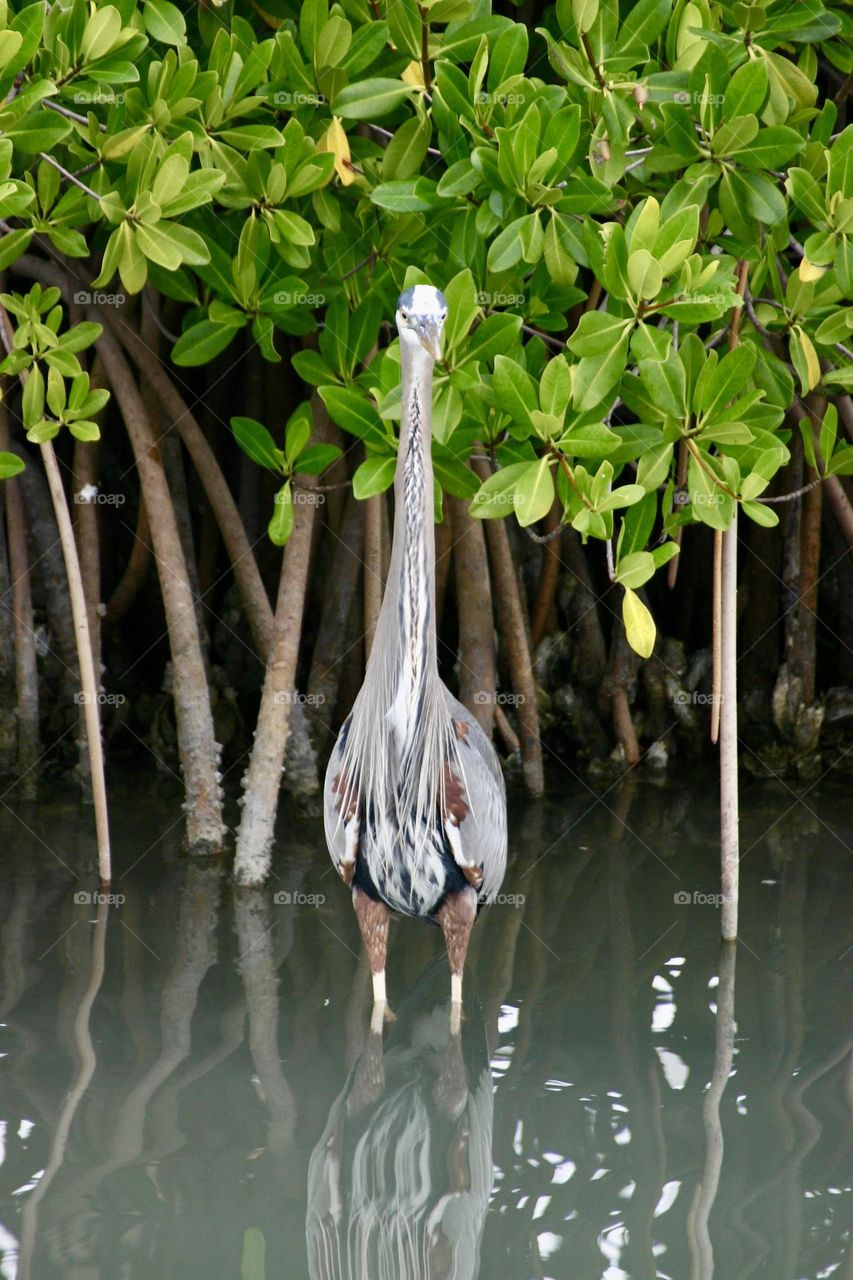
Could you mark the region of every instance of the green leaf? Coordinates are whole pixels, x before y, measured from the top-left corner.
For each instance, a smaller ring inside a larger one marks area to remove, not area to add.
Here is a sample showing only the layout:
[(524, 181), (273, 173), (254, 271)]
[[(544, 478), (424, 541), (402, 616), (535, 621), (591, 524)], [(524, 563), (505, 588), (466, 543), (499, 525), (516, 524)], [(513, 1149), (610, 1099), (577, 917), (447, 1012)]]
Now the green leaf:
[(569, 368), (565, 359), (560, 355), (556, 355), (548, 363), (540, 378), (539, 400), (541, 408), (544, 413), (555, 415), (562, 419), (569, 402), (571, 394), (571, 382)]
[(489, 61), (488, 76), (488, 89), (493, 93), (511, 76), (523, 74), (528, 48), (528, 31), (522, 23), (514, 22), (503, 30), (492, 47)]
[(315, 234), (310, 222), (290, 210), (276, 209), (273, 216), (276, 230), (291, 244), (307, 247), (315, 244)]
[(426, 178), (421, 178), (386, 182), (374, 188), (370, 195), (371, 201), (378, 206), (396, 213), (424, 213), (441, 206), (443, 202), (437, 194), (435, 182)]
[[(688, 465), (688, 486), (692, 511), (698, 520), (716, 529), (725, 529), (730, 525), (735, 503), (714, 481), (702, 465), (701, 467), (695, 458), (691, 453)], [(706, 467), (710, 465), (706, 458)]]
[(299, 377), (305, 382), (318, 387), (335, 382), (335, 373), (319, 353), (312, 350), (306, 349), (295, 354), (292, 358), (292, 364)]
[(217, 137), (230, 146), (242, 151), (250, 152), (255, 150), (277, 148), (285, 145), (285, 140), (280, 130), (270, 125), (254, 124), (248, 124), (218, 131)]
[(329, 444), (316, 444), (308, 446), (301, 451), (294, 469), (301, 474), (320, 475), (336, 462), (343, 455), (343, 451), (337, 446)]
[(693, 403), (694, 411), (707, 421), (722, 409), (743, 388), (750, 376), (755, 365), (756, 351), (752, 345), (743, 343), (727, 354), (718, 364), (712, 351), (698, 379), (694, 392)]
[(73, 422), (69, 423), (68, 428), (72, 436), (84, 442), (93, 442), (99, 440), (101, 436), (100, 428), (97, 423), (85, 419), (81, 419)]
[(684, 262), (695, 246), (698, 237), (700, 210), (697, 205), (689, 205), (680, 209), (665, 220), (656, 237), (653, 247), (653, 252), (664, 277), (672, 275)]
[(749, 146), (758, 133), (759, 125), (757, 118), (753, 115), (744, 115), (725, 121), (714, 134), (711, 140), (711, 148), (716, 156), (726, 156), (742, 151)]
[(240, 447), (255, 463), (280, 474), (281, 469), (277, 456), (277, 451), (274, 440), (267, 428), (252, 418), (244, 417), (232, 417), (230, 423), (233, 434)]
[(826, 407), (819, 434), (819, 451), (824, 463), (828, 463), (834, 450), (837, 436), (838, 418), (838, 413), (834, 404), (830, 402)]
[[(417, 175), (427, 152), (431, 134), (430, 122), (428, 116), (414, 116), (399, 127), (385, 149), (382, 166), (382, 174), (385, 181), (411, 179)], [(399, 6), (393, 5), (391, 11)]]
[(762, 129), (757, 136), (743, 151), (738, 153), (738, 162), (742, 167), (752, 170), (778, 169), (786, 165), (805, 145), (805, 141), (794, 129), (780, 125)]
[(656, 490), (665, 480), (669, 474), (672, 460), (674, 445), (670, 442), (653, 446), (645, 451), (639, 459), (637, 471), (637, 482), (650, 492)]
[(349, 388), (334, 386), (319, 387), (319, 394), (334, 421), (352, 434), (366, 441), (385, 445), (386, 433), (378, 413), (366, 397)]
[(365, 459), (356, 470), (353, 477), (353, 492), (356, 498), (362, 500), (383, 492), (389, 488), (394, 479), (396, 460), (392, 454), (383, 456), (372, 456)]
[(776, 527), (779, 523), (779, 516), (773, 508), (758, 502), (748, 501), (743, 501), (741, 505), (743, 512), (756, 523), (765, 527)]
[(531, 467), (529, 462), (509, 464), (486, 479), (475, 496), (469, 508), (470, 515), (476, 518), (497, 518), (505, 516), (514, 509), (514, 495), (515, 487), (521, 475)]
[(522, 321), (521, 316), (505, 313), (488, 316), (476, 329), (463, 349), (461, 364), (491, 360), (512, 345), (520, 330)]
[(386, 115), (409, 97), (413, 90), (401, 81), (387, 78), (373, 78), (345, 87), (331, 102), (331, 114), (345, 119), (366, 120), (378, 119)]
[(289, 479), (280, 489), (274, 498), (274, 511), (268, 525), (268, 533), (271, 540), (276, 546), (285, 546), (294, 529), (295, 517), (291, 484)]
[(530, 414), (538, 408), (538, 399), (535, 384), (529, 373), (510, 357), (499, 354), (495, 357), (492, 385), (498, 396), (501, 410), (507, 413), (514, 421), (530, 426)]
[(64, 379), (58, 369), (51, 367), (48, 371), (46, 398), (48, 407), (54, 416), (58, 418), (62, 417), (66, 406), (66, 392)]
[(101, 335), (103, 331), (103, 326), (97, 322), (81, 321), (74, 326), (61, 336), (58, 344), (66, 351), (75, 352), (83, 350), (91, 346)]
[(603, 423), (597, 422), (574, 427), (564, 434), (558, 443), (561, 450), (569, 456), (598, 458), (613, 452), (620, 443), (620, 437)]
[(611, 394), (625, 369), (630, 332), (630, 326), (624, 329), (622, 336), (610, 350), (600, 355), (581, 359), (574, 372), (573, 385), (573, 401), (576, 408), (581, 411), (591, 409), (600, 404)]
[(656, 566), (651, 553), (643, 550), (622, 557), (617, 564), (615, 573), (616, 581), (626, 588), (635, 590), (645, 584), (654, 574)]
[(45, 402), (45, 381), (38, 364), (33, 364), (30, 370), (24, 386), (22, 398), (22, 411), (24, 426), (28, 429), (37, 421), (43, 417)]
[(518, 478), (515, 485), (513, 497), (513, 505), (519, 525), (526, 527), (543, 518), (550, 510), (553, 504), (555, 494), (549, 456), (545, 455), (536, 462), (528, 465)]
[(0, 271), (5, 270), (16, 262), (26, 250), (34, 233), (32, 229), (27, 228), (8, 231), (0, 240)]
[(650, 46), (662, 33), (667, 25), (672, 8), (672, 0), (638, 0), (627, 15), (620, 27), (616, 50), (623, 50), (635, 45), (643, 45)]
[(598, 15), (599, 7), (599, 0), (571, 0), (571, 5), (576, 27), (579, 34), (588, 32), (593, 26)]
[(55, 438), (59, 432), (59, 423), (51, 420), (42, 419), (37, 421), (27, 430), (27, 440), (33, 443), (40, 444), (45, 443)]
[(110, 5), (106, 5), (93, 12), (86, 23), (80, 42), (80, 52), (85, 63), (93, 62), (107, 55), (115, 46), (120, 39), (122, 24), (121, 14), (118, 9)]
[(454, 276), (444, 291), (448, 307), (448, 315), (445, 327), (444, 338), (445, 352), (449, 355), (465, 338), (478, 311), (477, 290), (471, 270), (466, 268)]
[(151, 37), (164, 43), (177, 46), (184, 44), (186, 39), (186, 23), (180, 10), (168, 0), (144, 0), (143, 9), (143, 19), (146, 30)]
[(655, 298), (661, 288), (663, 279), (660, 265), (648, 249), (639, 249), (629, 255), (627, 267), (628, 278), (636, 298), (650, 300)]
[(642, 658), (650, 658), (654, 648), (656, 634), (656, 627), (651, 613), (639, 597), (629, 588), (625, 588), (622, 606), (622, 616), (628, 642), (632, 649)]
[(4, 127), (4, 134), (13, 141), (16, 151), (30, 155), (42, 152), (52, 153), (71, 131), (69, 122), (57, 117), (53, 113), (43, 109), (38, 109), (9, 124)]
[(582, 315), (575, 331), (567, 342), (568, 349), (575, 354), (582, 357), (598, 356), (613, 350), (633, 324), (632, 319), (614, 316), (605, 311), (588, 311)]
[(663, 361), (650, 359), (641, 361), (639, 366), (641, 378), (656, 409), (674, 417), (679, 421), (683, 420), (686, 412), (685, 403), (686, 390), (684, 368), (680, 359), (676, 356), (671, 359)]
[(181, 367), (192, 367), (204, 364), (212, 360), (231, 343), (237, 331), (236, 327), (214, 324), (208, 320), (203, 320), (192, 326), (181, 335), (172, 350), (172, 362)]
[(23, 460), (15, 454), (7, 452), (0, 452), (0, 480), (5, 480), (14, 477), (24, 470), (25, 464)]
[(489, 247), (487, 258), (488, 270), (496, 273), (510, 269), (521, 259), (524, 246), (523, 229), (527, 221), (527, 214), (513, 221), (494, 239)]
[(766, 63), (762, 57), (747, 62), (735, 72), (726, 88), (723, 105), (723, 118), (730, 121), (738, 116), (758, 114), (766, 99), (768, 88), (768, 73)]
[(285, 459), (291, 467), (307, 445), (310, 438), (312, 427), (311, 413), (309, 404), (305, 401), (291, 416), (285, 428)]
[(577, 263), (572, 254), (565, 231), (565, 225), (559, 214), (553, 211), (545, 229), (543, 250), (545, 263), (549, 275), (556, 285), (571, 286), (577, 277)]
[(23, 37), (20, 33), (7, 29), (0, 32), (0, 70), (4, 69), (17, 55), (23, 44)]

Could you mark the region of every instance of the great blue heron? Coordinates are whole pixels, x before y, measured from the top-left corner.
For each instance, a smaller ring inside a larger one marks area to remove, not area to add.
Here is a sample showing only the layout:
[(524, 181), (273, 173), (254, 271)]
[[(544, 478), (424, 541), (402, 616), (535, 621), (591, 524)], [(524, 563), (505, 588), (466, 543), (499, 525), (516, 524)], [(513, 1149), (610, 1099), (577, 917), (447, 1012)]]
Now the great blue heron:
[(387, 584), (362, 687), (338, 737), (327, 770), (324, 795), (325, 830), (332, 861), (350, 887), (373, 978), (374, 1014), (382, 1018), (386, 1000), (385, 967), (390, 910), (438, 922), (443, 930), (451, 968), (451, 1008), (457, 1025), (462, 998), (462, 974), (471, 928), (481, 905), (494, 901), (504, 877), (507, 842), (506, 803), (503, 777), (494, 748), (473, 716), (449, 691), (438, 675), (435, 606), (435, 558), (431, 440), (433, 367), (439, 358), (448, 305), (440, 290), (419, 284), (400, 295), (396, 317), (400, 341), (402, 414), (396, 473), (393, 545)]

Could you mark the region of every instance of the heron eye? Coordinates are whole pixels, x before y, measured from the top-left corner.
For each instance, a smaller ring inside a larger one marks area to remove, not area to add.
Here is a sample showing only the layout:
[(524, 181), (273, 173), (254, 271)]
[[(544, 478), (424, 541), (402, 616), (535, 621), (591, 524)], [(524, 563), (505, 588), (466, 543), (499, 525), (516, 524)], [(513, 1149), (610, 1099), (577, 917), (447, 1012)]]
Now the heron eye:
[(405, 310), (401, 309), (400, 315), (403, 320), (407, 321), (409, 317), (408, 312)]

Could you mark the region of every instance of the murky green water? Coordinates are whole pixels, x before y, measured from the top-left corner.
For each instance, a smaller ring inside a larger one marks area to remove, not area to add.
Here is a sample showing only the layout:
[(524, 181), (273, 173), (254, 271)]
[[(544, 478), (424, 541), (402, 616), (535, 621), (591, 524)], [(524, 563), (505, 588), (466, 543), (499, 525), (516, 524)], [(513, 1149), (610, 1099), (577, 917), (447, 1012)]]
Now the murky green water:
[(735, 952), (718, 940), (714, 787), (658, 789), (646, 782), (596, 800), (578, 784), (568, 800), (513, 806), (507, 899), (477, 922), (461, 1040), (449, 1037), (447, 972), (439, 931), (405, 920), (392, 929), (388, 995), (398, 1016), (381, 1043), (368, 1037), (370, 986), (347, 893), (329, 869), (320, 824), (282, 822), (275, 883), (268, 891), (236, 894), (217, 871), (190, 868), (179, 858), (175, 795), (122, 793), (114, 807), (118, 906), (82, 901), (93, 889), (88, 823), (62, 798), (35, 811), (0, 809), (3, 868), (2, 953), (2, 1188), (0, 1276), (31, 1280), (326, 1280), (469, 1280), (586, 1280), (631, 1278), (811, 1280), (852, 1276), (853, 1172), (851, 813), (846, 788), (818, 788), (800, 800), (783, 788), (749, 787), (742, 826), (742, 941)]

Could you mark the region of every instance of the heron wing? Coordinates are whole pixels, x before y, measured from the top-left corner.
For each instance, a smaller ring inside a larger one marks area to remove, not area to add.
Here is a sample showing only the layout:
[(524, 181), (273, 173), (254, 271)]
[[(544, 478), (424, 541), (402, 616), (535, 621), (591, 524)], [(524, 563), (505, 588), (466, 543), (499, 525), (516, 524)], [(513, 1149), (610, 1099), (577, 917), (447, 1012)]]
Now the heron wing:
[(447, 697), (454, 723), (456, 750), (445, 769), (444, 825), (448, 843), (455, 860), (478, 893), (480, 902), (491, 902), (497, 895), (504, 877), (507, 853), (507, 825), (505, 783), (496, 752), (478, 723), (463, 705), (448, 693)]
[(327, 767), (324, 788), (324, 824), (327, 843), (331, 858), (336, 869), (347, 884), (352, 883), (360, 836), (360, 810), (359, 797), (351, 785), (343, 761), (344, 750), (351, 720), (351, 715), (344, 721)]

